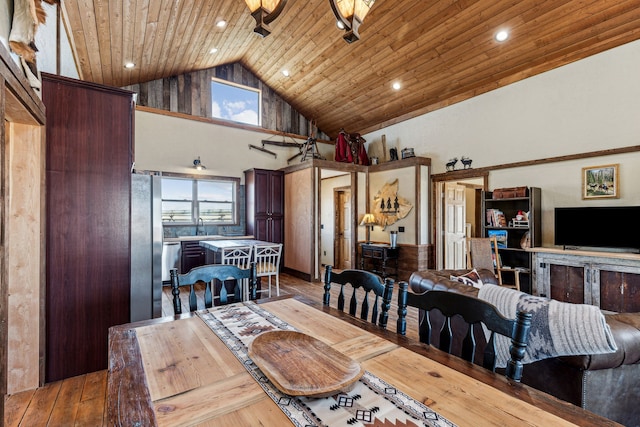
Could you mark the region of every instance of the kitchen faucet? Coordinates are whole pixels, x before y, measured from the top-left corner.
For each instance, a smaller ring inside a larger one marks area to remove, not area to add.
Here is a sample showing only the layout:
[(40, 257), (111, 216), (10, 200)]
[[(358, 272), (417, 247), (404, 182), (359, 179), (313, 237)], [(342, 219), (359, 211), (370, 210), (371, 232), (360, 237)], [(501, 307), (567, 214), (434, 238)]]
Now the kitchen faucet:
[(196, 223), (196, 230), (195, 234), (196, 236), (201, 234), (200, 229), (199, 230), (201, 224), (202, 226), (202, 233), (204, 234), (205, 227), (203, 219), (200, 217), (199, 217)]

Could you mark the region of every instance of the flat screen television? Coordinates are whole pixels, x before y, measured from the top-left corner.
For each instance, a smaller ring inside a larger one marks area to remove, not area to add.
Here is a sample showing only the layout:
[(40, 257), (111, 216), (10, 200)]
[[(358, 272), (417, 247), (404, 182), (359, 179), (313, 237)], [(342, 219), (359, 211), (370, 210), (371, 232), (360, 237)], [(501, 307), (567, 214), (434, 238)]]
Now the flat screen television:
[(616, 206), (614, 207), (561, 207), (555, 208), (555, 244), (570, 249), (584, 248), (640, 253), (640, 206)]

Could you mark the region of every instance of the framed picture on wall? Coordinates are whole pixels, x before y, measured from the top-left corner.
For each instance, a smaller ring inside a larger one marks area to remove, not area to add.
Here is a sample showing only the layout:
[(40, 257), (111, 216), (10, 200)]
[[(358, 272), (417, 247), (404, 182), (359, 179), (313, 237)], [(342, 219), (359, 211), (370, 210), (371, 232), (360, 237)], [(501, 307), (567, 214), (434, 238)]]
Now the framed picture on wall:
[(607, 165), (586, 167), (582, 168), (582, 187), (583, 199), (619, 198), (619, 164), (611, 164)]

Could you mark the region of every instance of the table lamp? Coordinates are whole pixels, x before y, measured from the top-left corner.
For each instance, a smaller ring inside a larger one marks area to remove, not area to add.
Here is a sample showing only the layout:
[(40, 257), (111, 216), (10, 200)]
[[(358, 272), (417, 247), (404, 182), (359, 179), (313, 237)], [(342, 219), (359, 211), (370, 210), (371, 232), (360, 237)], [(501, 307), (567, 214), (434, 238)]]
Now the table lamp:
[(370, 213), (366, 213), (363, 218), (360, 224), (366, 226), (366, 242), (367, 244), (371, 243), (370, 240), (370, 230), (374, 228), (372, 227), (378, 224), (374, 214)]

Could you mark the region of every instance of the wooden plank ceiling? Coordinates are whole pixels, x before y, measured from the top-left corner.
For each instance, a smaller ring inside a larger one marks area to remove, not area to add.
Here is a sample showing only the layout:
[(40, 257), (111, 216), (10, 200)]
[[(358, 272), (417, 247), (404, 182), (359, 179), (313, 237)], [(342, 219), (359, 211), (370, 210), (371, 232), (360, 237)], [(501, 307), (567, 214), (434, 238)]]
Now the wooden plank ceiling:
[[(334, 137), (342, 127), (349, 132), (365, 133), (451, 104), (640, 38), (640, 0), (429, 0), (378, 0), (360, 28), (361, 40), (351, 44), (344, 42), (327, 0), (289, 0), (282, 14), (271, 24), (272, 34), (263, 39), (253, 32), (254, 22), (244, 1), (240, 0), (64, 0), (63, 5), (82, 79), (120, 87), (239, 61), (309, 119), (316, 119), (319, 129)], [(512, 36), (505, 42), (496, 42), (493, 35), (501, 28), (508, 28)], [(219, 28), (214, 24), (221, 19), (227, 20), (227, 27)], [(123, 64), (130, 61), (137, 65), (133, 70), (125, 69)], [(395, 92), (391, 86), (396, 80), (403, 87)], [(290, 78), (281, 74), (284, 69), (290, 70)]]

